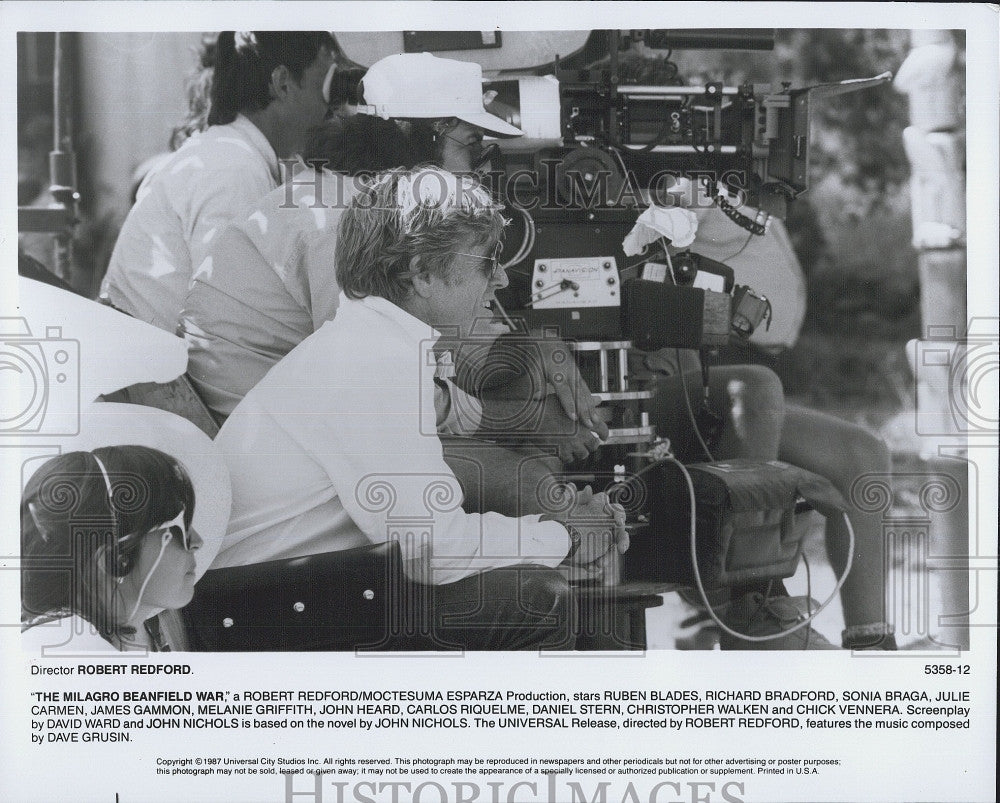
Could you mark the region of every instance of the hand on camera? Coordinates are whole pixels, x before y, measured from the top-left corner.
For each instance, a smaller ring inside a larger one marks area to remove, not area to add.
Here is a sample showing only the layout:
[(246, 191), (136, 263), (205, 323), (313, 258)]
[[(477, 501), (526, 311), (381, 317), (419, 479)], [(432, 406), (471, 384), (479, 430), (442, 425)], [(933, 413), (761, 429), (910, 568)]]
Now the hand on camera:
[(540, 435), (538, 439), (539, 445), (555, 446), (560, 461), (566, 464), (585, 459), (601, 445), (600, 437), (606, 437), (607, 427), (602, 424), (605, 435), (601, 436), (579, 421), (574, 421), (569, 418), (560, 402), (554, 394), (550, 394), (542, 401), (543, 411), (539, 427)]
[(578, 422), (587, 433), (594, 432), (602, 441), (608, 437), (608, 427), (596, 411), (600, 402), (594, 398), (578, 370), (573, 354), (562, 340), (541, 339), (537, 342), (541, 358), (541, 368), (546, 382), (558, 400), (565, 414), (571, 421)]

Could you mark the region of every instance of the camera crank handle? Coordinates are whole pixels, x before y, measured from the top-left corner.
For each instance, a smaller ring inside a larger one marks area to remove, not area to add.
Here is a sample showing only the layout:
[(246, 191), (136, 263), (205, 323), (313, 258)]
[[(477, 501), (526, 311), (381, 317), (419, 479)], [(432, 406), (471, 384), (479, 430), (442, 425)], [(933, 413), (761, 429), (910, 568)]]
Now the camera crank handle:
[(579, 291), (580, 287), (578, 283), (568, 279), (564, 279), (557, 284), (549, 285), (534, 293), (532, 298), (525, 304), (525, 307), (531, 308), (537, 303), (552, 297), (567, 290)]

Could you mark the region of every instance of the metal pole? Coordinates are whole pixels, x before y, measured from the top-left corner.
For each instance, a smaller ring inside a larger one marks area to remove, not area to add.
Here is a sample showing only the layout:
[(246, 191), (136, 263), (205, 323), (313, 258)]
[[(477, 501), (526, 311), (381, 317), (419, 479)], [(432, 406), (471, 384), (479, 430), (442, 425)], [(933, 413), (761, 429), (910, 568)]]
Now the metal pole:
[(72, 86), (66, 75), (66, 55), (68, 48), (67, 33), (55, 33), (53, 79), (53, 151), (49, 154), (50, 191), (56, 204), (61, 205), (65, 213), (65, 226), (55, 233), (55, 260), (54, 271), (61, 278), (71, 283), (73, 259), (73, 226), (76, 221), (76, 206), (79, 196), (76, 190), (76, 167), (72, 144), (71, 116), (72, 112)]

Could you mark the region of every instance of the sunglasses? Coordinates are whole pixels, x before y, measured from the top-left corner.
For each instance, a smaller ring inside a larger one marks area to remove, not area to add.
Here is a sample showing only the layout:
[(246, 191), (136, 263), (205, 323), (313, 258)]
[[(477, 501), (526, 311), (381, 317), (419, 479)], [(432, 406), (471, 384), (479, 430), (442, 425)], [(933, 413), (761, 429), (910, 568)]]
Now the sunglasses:
[(498, 242), (495, 247), (492, 255), (480, 255), (463, 252), (449, 252), (455, 255), (461, 255), (473, 258), (491, 261), (490, 277), (490, 281), (497, 281), (504, 270), (500, 262), (500, 257), (502, 249), (502, 243)]
[(197, 550), (201, 546), (200, 542), (194, 543), (192, 534), (188, 529), (185, 523), (185, 511), (183, 507), (175, 518), (169, 521), (152, 528), (144, 533), (135, 533), (124, 536), (119, 543), (123, 545), (129, 541), (154, 534), (167, 534), (169, 538), (176, 538), (184, 550), (190, 552)]

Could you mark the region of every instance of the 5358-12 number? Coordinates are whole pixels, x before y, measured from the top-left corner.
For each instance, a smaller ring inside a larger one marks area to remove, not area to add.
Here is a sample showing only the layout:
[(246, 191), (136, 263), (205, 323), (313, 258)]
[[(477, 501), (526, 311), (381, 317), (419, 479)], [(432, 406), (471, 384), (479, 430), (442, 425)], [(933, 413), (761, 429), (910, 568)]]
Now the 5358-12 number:
[(928, 675), (971, 675), (971, 665), (935, 664), (926, 664), (924, 667), (924, 673)]

